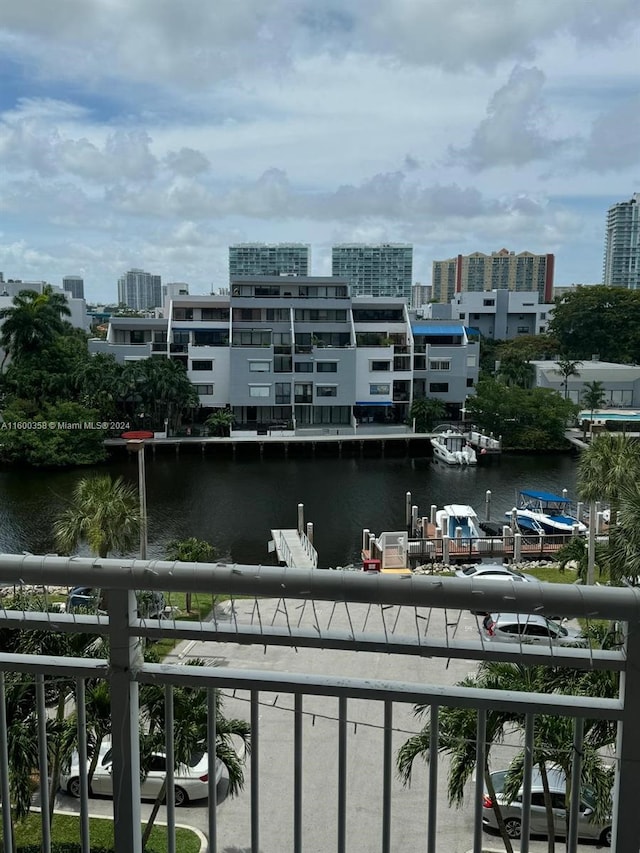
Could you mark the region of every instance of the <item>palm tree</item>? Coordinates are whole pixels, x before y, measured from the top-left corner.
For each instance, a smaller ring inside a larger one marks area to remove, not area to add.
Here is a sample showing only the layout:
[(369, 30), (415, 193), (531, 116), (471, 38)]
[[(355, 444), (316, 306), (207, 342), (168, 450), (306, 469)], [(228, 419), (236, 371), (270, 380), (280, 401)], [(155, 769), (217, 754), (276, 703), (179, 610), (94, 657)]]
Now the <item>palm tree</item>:
[[(461, 805), (464, 798), (464, 787), (476, 769), (477, 716), (474, 710), (462, 708), (442, 708), (439, 718), (439, 728), (438, 749), (449, 755), (450, 761), (448, 781), (448, 796), (450, 804)], [(491, 777), (489, 763), (491, 747), (504, 739), (505, 730), (511, 719), (511, 714), (489, 710), (486, 721), (485, 766), (482, 770), (486, 787), (491, 800), (501, 836), (504, 842), (506, 853), (513, 853), (513, 847), (506, 830)], [(414, 761), (419, 756), (427, 760), (438, 760), (429, 756), (430, 732), (430, 720), (419, 733), (408, 738), (399, 750), (397, 757), (398, 772), (405, 785), (410, 783)], [(476, 678), (468, 677), (458, 683), (459, 686), (474, 687), (480, 686)], [(415, 714), (420, 717), (425, 715), (429, 706), (415, 705)]]
[(524, 388), (530, 388), (534, 374), (534, 369), (530, 362), (518, 355), (506, 355), (502, 360), (500, 366), (499, 379), (508, 385)]
[(567, 359), (559, 359), (557, 363), (558, 367), (553, 371), (563, 377), (564, 397), (566, 400), (568, 396), (568, 381), (571, 376), (579, 376), (580, 374), (577, 368), (583, 363), (580, 361), (574, 361)]
[(636, 482), (630, 482), (622, 487), (619, 496), (619, 511), (616, 515), (617, 523), (612, 524), (609, 530), (609, 546), (607, 558), (610, 582), (620, 584), (627, 580), (637, 585), (640, 575), (640, 532), (638, 528), (638, 521), (640, 510), (640, 484)]
[(590, 446), (583, 452), (579, 461), (577, 483), (579, 497), (590, 503), (600, 500), (608, 501), (610, 507), (613, 522), (620, 502), (621, 491), (627, 486), (633, 485), (640, 476), (640, 444), (623, 435), (604, 433), (595, 437)]
[(13, 307), (0, 309), (0, 319), (4, 319), (0, 334), (0, 346), (6, 351), (0, 369), (9, 355), (16, 361), (23, 355), (39, 352), (66, 329), (62, 317), (71, 315), (65, 296), (54, 292), (49, 284), (43, 288), (43, 293), (27, 290), (21, 291), (13, 300)]
[(584, 389), (582, 395), (582, 402), (590, 411), (590, 432), (593, 433), (593, 419), (594, 411), (600, 408), (604, 405), (605, 397), (605, 391), (602, 382), (596, 381), (584, 384)]
[[(214, 562), (216, 553), (215, 549), (211, 544), (203, 540), (199, 540), (193, 536), (185, 540), (172, 540), (166, 544), (166, 559), (184, 562)], [(185, 601), (187, 613), (191, 613), (192, 593), (188, 591), (185, 596)]]
[[(187, 764), (196, 750), (201, 748), (207, 737), (208, 703), (207, 691), (200, 688), (188, 687), (174, 687), (173, 694), (175, 762), (177, 766)], [(230, 797), (238, 794), (244, 786), (244, 757), (250, 750), (250, 726), (246, 721), (224, 717), (220, 692), (216, 691), (215, 711), (216, 715), (216, 758), (223, 763), (228, 773)], [(151, 749), (163, 749), (165, 740), (165, 693), (162, 687), (149, 685), (140, 692), (142, 718), (147, 724), (146, 749), (142, 750), (141, 760), (143, 772), (146, 757)], [(166, 798), (166, 778), (154, 804), (143, 834), (143, 851), (147, 843), (160, 806)], [(234, 738), (240, 738), (245, 746), (243, 758), (239, 756), (234, 745)], [(191, 666), (202, 666), (205, 662), (197, 658), (186, 662)]]
[(133, 485), (125, 483), (121, 477), (114, 480), (108, 475), (81, 479), (75, 487), (71, 503), (54, 525), (54, 535), (58, 549), (67, 553), (75, 549), (80, 542), (86, 542), (93, 553), (105, 559), (112, 552), (124, 553), (132, 548), (139, 533), (141, 523), (138, 492)]
[(420, 433), (429, 432), (433, 429), (435, 422), (443, 419), (446, 413), (446, 407), (441, 401), (435, 398), (428, 398), (424, 397), (414, 399), (411, 405), (409, 415), (410, 419), (415, 421), (415, 430)]
[(205, 426), (213, 431), (214, 434), (221, 437), (229, 436), (232, 427), (235, 420), (235, 416), (229, 407), (221, 409), (216, 409), (212, 414), (208, 416), (205, 422)]

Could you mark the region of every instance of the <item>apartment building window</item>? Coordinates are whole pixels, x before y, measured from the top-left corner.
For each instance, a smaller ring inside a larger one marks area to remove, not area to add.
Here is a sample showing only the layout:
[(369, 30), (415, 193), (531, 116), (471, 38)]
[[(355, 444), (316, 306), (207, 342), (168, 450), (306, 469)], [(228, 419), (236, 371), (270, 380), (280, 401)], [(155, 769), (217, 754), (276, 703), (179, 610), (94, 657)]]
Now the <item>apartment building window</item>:
[(434, 382), (429, 384), (429, 389), (431, 393), (443, 393), (448, 392), (449, 388), (449, 383), (439, 382)]
[(275, 401), (276, 405), (289, 405), (291, 402), (291, 383), (279, 383), (279, 382), (275, 384)]
[(429, 369), (433, 371), (446, 371), (450, 370), (450, 360), (429, 360)]
[(270, 395), (270, 385), (249, 385), (249, 396), (255, 398), (259, 397), (264, 398), (268, 398)]
[(316, 385), (316, 397), (337, 397), (337, 386), (333, 385)]
[(195, 384), (194, 386), (196, 391), (198, 395), (202, 395), (213, 396), (214, 394), (214, 384)]
[(263, 318), (262, 313), (262, 309), (258, 308), (233, 308), (233, 322), (247, 322), (256, 321), (260, 322)]
[(294, 383), (294, 395), (296, 403), (313, 403), (313, 385), (310, 383)]
[(483, 306), (489, 307), (495, 305), (495, 300), (493, 299), (484, 299), (483, 302)]
[(467, 378), (466, 383), (466, 387), (471, 388), (474, 386), (474, 382), (472, 378)]
[(296, 362), (294, 368), (296, 373), (312, 373), (314, 368), (313, 362)]
[(263, 285), (255, 286), (254, 291), (254, 295), (257, 297), (267, 297), (271, 296), (280, 297), (280, 289), (278, 285), (273, 286)]
[(130, 330), (130, 344), (145, 344), (145, 334), (144, 330)]
[(228, 321), (230, 315), (229, 308), (201, 308), (201, 320), (206, 321)]
[(275, 373), (292, 373), (292, 359), (291, 355), (274, 355), (274, 364), (273, 368)]
[(249, 372), (270, 372), (271, 368), (271, 361), (249, 361)]
[(547, 312), (543, 312), (541, 313), (540, 314), (540, 320), (545, 320), (547, 316), (546, 313)]
[(370, 372), (387, 371), (391, 371), (391, 365), (390, 361), (372, 360), (370, 363)]
[(467, 356), (466, 363), (468, 368), (469, 367), (475, 367), (476, 365), (476, 356), (474, 355), (470, 355), (472, 356)]
[(337, 373), (337, 362), (316, 362), (316, 372), (321, 373)]
[(288, 323), (290, 319), (290, 309), (286, 308), (276, 309), (270, 308), (266, 310), (266, 318), (267, 322), (283, 322)]
[(386, 384), (370, 384), (369, 388), (369, 392), (371, 396), (382, 395), (390, 395), (390, 384)]
[(174, 307), (173, 312), (173, 320), (193, 320), (193, 308), (184, 308)]
[(194, 371), (213, 371), (213, 360), (193, 360), (191, 369)]
[(194, 330), (193, 337), (194, 346), (227, 346), (229, 341), (228, 331), (223, 329), (216, 330)]
[(271, 346), (271, 330), (255, 329), (240, 330), (238, 329), (233, 331), (233, 346), (252, 347)]
[(347, 321), (347, 312), (344, 310), (318, 309), (296, 309), (294, 314), (296, 322), (331, 322), (342, 323)]
[(528, 326), (518, 326), (517, 329), (517, 333), (520, 334), (526, 334), (530, 331)]

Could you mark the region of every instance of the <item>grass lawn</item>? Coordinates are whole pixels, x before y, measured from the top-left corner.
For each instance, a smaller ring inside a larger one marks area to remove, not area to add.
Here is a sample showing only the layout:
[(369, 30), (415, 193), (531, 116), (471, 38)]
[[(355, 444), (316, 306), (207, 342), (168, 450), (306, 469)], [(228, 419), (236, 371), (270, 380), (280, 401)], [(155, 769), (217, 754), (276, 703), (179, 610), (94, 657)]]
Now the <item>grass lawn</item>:
[(560, 571), (557, 564), (552, 566), (539, 566), (527, 567), (524, 571), (532, 575), (541, 581), (557, 583), (573, 584), (577, 577), (576, 571), (565, 568), (565, 571)]
[[(65, 842), (78, 843), (80, 838), (80, 825), (78, 816), (55, 814), (52, 826), (52, 841), (60, 843)], [(16, 836), (17, 846), (39, 844), (41, 836), (39, 812), (32, 812), (25, 821), (16, 826)], [(106, 819), (90, 819), (90, 838), (92, 846), (113, 849), (114, 842), (113, 833), (113, 821)], [(190, 830), (177, 828), (176, 833), (176, 849), (184, 853), (198, 853), (200, 849), (200, 841), (197, 835)], [(147, 849), (148, 853), (165, 853), (167, 849), (167, 827), (155, 825)]]

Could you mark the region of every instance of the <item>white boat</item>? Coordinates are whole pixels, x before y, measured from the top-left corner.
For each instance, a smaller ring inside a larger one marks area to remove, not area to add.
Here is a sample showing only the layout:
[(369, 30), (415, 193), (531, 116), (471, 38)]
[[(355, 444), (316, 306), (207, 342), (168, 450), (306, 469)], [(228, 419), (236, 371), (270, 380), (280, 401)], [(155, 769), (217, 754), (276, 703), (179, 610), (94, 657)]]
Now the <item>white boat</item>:
[(478, 517), (474, 509), (468, 505), (451, 504), (436, 512), (436, 526), (442, 531), (442, 535), (452, 538), (473, 539), (483, 538)]
[(577, 526), (578, 533), (587, 533), (587, 526), (578, 520), (573, 513), (572, 501), (568, 498), (543, 491), (531, 490), (520, 490), (514, 511), (506, 513), (506, 517), (510, 518), (515, 510), (517, 524), (522, 532), (534, 532), (538, 534), (556, 534), (561, 535), (572, 534)]
[(434, 457), (447, 464), (464, 466), (477, 464), (477, 458), (475, 450), (468, 443), (464, 434), (452, 429), (448, 429), (431, 437), (431, 443)]

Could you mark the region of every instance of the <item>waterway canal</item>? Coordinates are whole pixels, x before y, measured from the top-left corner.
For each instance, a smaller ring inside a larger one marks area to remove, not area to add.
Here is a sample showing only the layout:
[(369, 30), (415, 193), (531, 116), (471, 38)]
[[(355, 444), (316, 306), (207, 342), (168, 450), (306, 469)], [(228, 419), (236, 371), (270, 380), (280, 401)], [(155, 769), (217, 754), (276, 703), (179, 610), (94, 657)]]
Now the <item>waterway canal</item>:
[[(149, 523), (149, 556), (162, 557), (164, 543), (173, 538), (199, 537), (214, 543), (220, 555), (239, 563), (270, 562), (267, 547), (271, 528), (296, 527), (297, 503), (305, 504), (305, 521), (313, 521), (320, 566), (336, 566), (358, 561), (362, 529), (366, 527), (375, 533), (404, 529), (405, 493), (411, 490), (413, 502), (427, 515), (431, 504), (470, 503), (484, 520), (485, 490), (492, 491), (491, 518), (498, 521), (513, 506), (516, 490), (527, 487), (556, 491), (567, 488), (574, 497), (577, 457), (569, 456), (532, 457), (504, 455), (473, 468), (453, 469), (425, 458), (221, 459), (206, 454), (181, 452), (147, 457), (147, 484)], [(51, 530), (53, 522), (65, 505), (76, 481), (92, 472), (86, 469), (62, 472), (0, 471), (0, 549), (5, 552), (52, 553), (54, 548)], [(117, 455), (109, 465), (95, 470), (137, 481), (136, 459)]]

